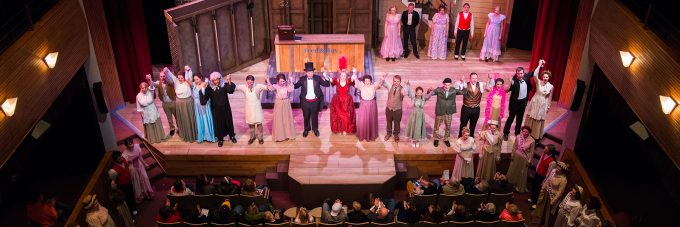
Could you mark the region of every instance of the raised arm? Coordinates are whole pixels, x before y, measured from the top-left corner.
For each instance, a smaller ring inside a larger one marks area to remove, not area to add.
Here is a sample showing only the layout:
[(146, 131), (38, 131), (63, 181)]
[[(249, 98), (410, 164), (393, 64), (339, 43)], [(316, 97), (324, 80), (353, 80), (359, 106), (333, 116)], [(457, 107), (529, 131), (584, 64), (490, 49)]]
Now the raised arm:
[(205, 87), (201, 89), (199, 93), (200, 103), (202, 105), (207, 105), (208, 100), (211, 99), (213, 91), (211, 87)]
[(474, 18), (475, 18), (473, 13), (472, 15), (470, 12), (471, 19), (470, 26), (470, 38), (474, 38), (474, 29), (475, 25)]
[(225, 87), (228, 94), (233, 94), (236, 89), (236, 85), (231, 81), (231, 74), (230, 74), (226, 76), (226, 80)]
[(319, 80), (319, 85), (325, 87), (329, 87), (330, 85), (330, 80), (328, 80), (327, 76), (328, 75), (324, 73), (324, 74), (320, 81)]
[[(298, 78), (297, 82), (294, 83), (294, 89), (300, 88), (303, 84), (303, 81), (305, 80), (299, 79)], [(293, 77), (292, 76), (290, 78), (292, 84), (292, 82)]]
[(539, 81), (541, 80), (540, 77), (539, 72), (540, 74), (540, 70), (543, 66), (545, 62), (543, 59), (540, 59), (537, 66), (533, 72), (534, 81), (539, 87), (540, 85)]
[(166, 67), (163, 69), (165, 73), (165, 75), (169, 77), (173, 83), (178, 84), (179, 84), (179, 82), (176, 76)]

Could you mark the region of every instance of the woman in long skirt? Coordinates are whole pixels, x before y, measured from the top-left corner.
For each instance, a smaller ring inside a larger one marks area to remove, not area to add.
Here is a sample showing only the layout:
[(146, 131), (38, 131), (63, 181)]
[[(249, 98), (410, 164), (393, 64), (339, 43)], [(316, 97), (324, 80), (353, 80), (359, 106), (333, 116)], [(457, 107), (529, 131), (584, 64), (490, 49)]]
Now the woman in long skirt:
[(459, 181), (463, 178), (474, 178), (474, 171), (473, 154), (476, 149), (475, 139), (472, 137), (470, 137), (470, 131), (468, 127), (463, 127), (462, 132), (462, 136), (455, 141), (454, 149), (457, 155), (452, 174), (451, 178)]
[(396, 62), (396, 59), (401, 57), (403, 53), (403, 46), (401, 42), (400, 31), (401, 33), (401, 14), (396, 14), (396, 6), (391, 6), (389, 9), (385, 19), (384, 34), (381, 46), (380, 52), (382, 57), (387, 61), (391, 60)]
[(477, 177), (484, 180), (491, 181), (496, 173), (496, 164), (500, 159), (501, 148), (502, 142), (502, 135), (498, 129), (498, 121), (493, 120), (488, 123), (488, 129), (483, 131), (479, 135), (479, 140), (482, 141), (482, 147), (479, 153), (480, 161), (478, 162)]
[(145, 138), (149, 143), (158, 143), (166, 140), (166, 135), (162, 124), (160, 119), (160, 115), (154, 102), (154, 96), (153, 91), (150, 91), (148, 83), (142, 82), (139, 86), (140, 91), (136, 97), (137, 112), (141, 114), (143, 121), (144, 128)]
[(197, 131), (194, 104), (194, 100), (192, 96), (192, 86), (190, 82), (185, 80), (185, 71), (181, 71), (176, 77), (167, 67), (160, 73), (164, 73), (169, 76), (173, 82), (175, 87), (175, 92), (177, 97), (176, 102), (176, 111), (177, 125), (179, 132), (179, 136), (186, 142), (193, 142), (197, 140)]
[[(529, 126), (532, 130), (532, 136), (537, 139), (540, 139), (543, 135), (544, 129), (545, 117), (550, 107), (551, 99), (552, 99), (553, 85), (548, 81), (552, 75), (551, 72), (546, 70), (539, 74), (534, 72), (534, 80), (537, 87), (535, 95), (532, 98), (528, 105), (528, 115), (525, 125)], [(542, 68), (545, 61), (540, 59), (538, 68)]]
[(506, 16), (500, 13), (500, 6), (496, 6), (494, 9), (494, 12), (488, 14), (488, 19), (484, 35), (484, 40), (480, 55), (480, 59), (486, 61), (493, 59), (493, 62), (497, 62), (499, 57), (501, 53), (501, 42)]
[(445, 60), (446, 56), (448, 34), (449, 28), (449, 15), (444, 12), (446, 8), (441, 4), (438, 9), (438, 13), (433, 15), (431, 25), (432, 29), (429, 41), (428, 54), (433, 60), (438, 59)]
[(484, 125), (488, 124), (488, 122), (492, 121), (496, 121), (500, 123), (504, 115), (506, 99), (506, 94), (504, 85), (504, 81), (502, 78), (498, 78), (500, 75), (496, 73), (494, 76), (495, 78), (494, 80), (495, 86), (493, 86), (492, 91), (488, 94), (486, 104)]
[(211, 102), (206, 102), (206, 105), (201, 105), (200, 96), (200, 91), (205, 89), (208, 85), (207, 78), (204, 82), (202, 75), (199, 73), (193, 75), (193, 82), (194, 80), (193, 89), (194, 107), (195, 111), (197, 131), (197, 140), (199, 143), (204, 141), (215, 142), (215, 138), (213, 120), (211, 106)]
[(565, 197), (559, 205), (558, 208), (556, 220), (554, 226), (557, 227), (570, 227), (576, 225), (576, 220), (580, 213), (583, 207), (581, 200), (581, 196), (583, 191), (582, 187), (578, 185), (574, 185), (572, 189)]
[(512, 183), (515, 187), (515, 190), (521, 193), (526, 191), (527, 179), (527, 173), (531, 158), (534, 152), (535, 140), (530, 136), (531, 130), (529, 127), (523, 126), (520, 135), (516, 137), (512, 150), (512, 158), (509, 169), (507, 173), (508, 182)]
[(559, 161), (555, 162), (557, 167), (552, 169), (552, 170), (548, 175), (541, 186), (541, 191), (536, 204), (536, 208), (532, 213), (532, 223), (541, 226), (550, 226), (551, 223), (550, 218), (556, 207), (565, 190), (567, 182), (566, 174), (568, 170), (568, 166), (564, 163)]
[(412, 99), (413, 104), (413, 108), (410, 114), (405, 128), (406, 136), (410, 138), (412, 142), (412, 147), (420, 147), (420, 141), (427, 140), (427, 135), (423, 109), (426, 101), (430, 99), (431, 95), (429, 93), (424, 95), (423, 93), (424, 91), (422, 87), (417, 87), (414, 92), (410, 89), (410, 85), (411, 84), (407, 83), (408, 96)]
[(340, 73), (339, 78), (333, 78), (330, 84), (336, 87), (336, 92), (331, 100), (330, 107), (330, 117), (331, 131), (334, 133), (341, 133), (344, 135), (348, 133), (355, 133), (356, 129), (355, 116), (355, 110), (353, 97), (350, 94), (350, 87), (354, 85), (352, 79), (347, 77), (347, 74), (344, 70)]
[(384, 75), (382, 80), (372, 84), (372, 78), (369, 74), (363, 77), (361, 82), (357, 82), (356, 74), (351, 77), (355, 83), (355, 87), (361, 91), (361, 101), (357, 113), (357, 130), (356, 135), (359, 140), (373, 141), (378, 138), (378, 115), (375, 91), (381, 87)]
[(250, 132), (250, 138), (247, 144), (251, 144), (257, 139), (260, 145), (264, 143), (263, 136), (263, 126), (262, 124), (264, 119), (263, 112), (261, 105), (261, 95), (262, 91), (266, 90), (267, 86), (260, 84), (255, 84), (254, 76), (248, 75), (246, 78), (246, 84), (236, 86), (236, 90), (240, 91), (244, 94), (245, 98), (245, 111), (246, 123), (248, 124)]
[(141, 149), (139, 145), (134, 143), (131, 139), (127, 139), (125, 143), (126, 148), (124, 152), (122, 152), (123, 157), (128, 161), (129, 169), (130, 174), (135, 196), (135, 198), (138, 203), (145, 199), (152, 199), (153, 197), (154, 191), (150, 183), (146, 170), (147, 165), (144, 161), (141, 154)]
[(289, 95), (294, 89), (292, 83), (286, 83), (286, 78), (284, 74), (278, 74), (276, 78), (278, 83), (273, 85), (267, 79), (267, 89), (275, 92), (275, 98), (272, 126), (272, 139), (276, 142), (295, 139), (295, 130), (294, 123)]

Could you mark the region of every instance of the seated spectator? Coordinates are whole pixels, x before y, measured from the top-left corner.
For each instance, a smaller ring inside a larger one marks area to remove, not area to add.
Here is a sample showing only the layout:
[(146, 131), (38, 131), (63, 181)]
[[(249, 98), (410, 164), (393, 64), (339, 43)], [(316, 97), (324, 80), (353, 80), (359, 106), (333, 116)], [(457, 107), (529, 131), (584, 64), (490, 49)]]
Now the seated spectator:
[(259, 210), (258, 206), (254, 203), (250, 204), (244, 213), (243, 218), (247, 224), (255, 225), (256, 224), (260, 224), (263, 222), (264, 218), (264, 213)]
[(207, 175), (203, 175), (196, 178), (196, 190), (195, 194), (198, 195), (209, 195), (217, 192), (216, 187), (213, 183), (212, 178), (208, 179)]
[(425, 221), (436, 223), (440, 223), (440, 222), (444, 221), (444, 214), (439, 206), (433, 204), (429, 204), (427, 207), (427, 212), (422, 215), (422, 220)]
[(448, 212), (447, 216), (449, 220), (457, 222), (465, 222), (472, 221), (473, 219), (472, 215), (468, 212), (466, 210), (465, 206), (461, 204), (462, 205), (458, 205), (454, 202), (452, 206), (453, 207), (449, 213)]
[(306, 208), (303, 207), (299, 208), (299, 209), (295, 218), (294, 221), (295, 224), (305, 224), (314, 223), (314, 217), (309, 214)]
[(168, 192), (168, 195), (175, 196), (180, 196), (193, 195), (193, 192), (188, 188), (186, 186), (185, 182), (181, 179), (177, 179), (174, 183), (173, 185)]
[(217, 189), (217, 194), (224, 195), (232, 195), (239, 194), (240, 192), (240, 186), (235, 183), (238, 182), (234, 180), (229, 177), (224, 177)]
[(499, 215), (500, 214), (496, 213), (496, 208), (494, 204), (492, 203), (487, 203), (485, 204), (480, 204), (481, 208), (477, 213), (475, 217), (476, 221), (481, 221), (490, 222), (499, 220)]
[(34, 200), (27, 204), (26, 209), (27, 217), (33, 222), (42, 226), (53, 226), (57, 224), (58, 218), (58, 213), (55, 207), (56, 203), (54, 198), (49, 199), (45, 199), (43, 194), (41, 193)]
[(211, 222), (216, 223), (222, 224), (226, 224), (231, 223), (235, 221), (235, 213), (232, 209), (231, 207), (231, 203), (229, 199), (228, 199), (223, 202), (215, 212), (212, 211), (210, 212), (211, 216)]
[(449, 181), (442, 180), (443, 184), (441, 192), (442, 193), (446, 195), (454, 196), (463, 195), (465, 192), (463, 185), (458, 181), (454, 179), (450, 179)]
[(241, 193), (243, 195), (258, 196), (262, 195), (261, 194), (259, 190), (257, 190), (256, 182), (251, 179), (246, 179), (242, 186)]
[(347, 222), (356, 223), (360, 223), (367, 222), (368, 220), (366, 214), (360, 209), (362, 208), (360, 203), (356, 201), (353, 201), (352, 206), (352, 210), (347, 213), (348, 217)]
[(427, 180), (422, 177), (418, 180), (420, 186), (419, 189), (416, 189), (416, 194), (421, 195), (433, 195), (437, 194), (437, 188), (434, 184)]
[(373, 199), (373, 206), (369, 210), (368, 218), (370, 222), (385, 223), (390, 223), (394, 221), (394, 209), (395, 205), (394, 199), (387, 200), (388, 204), (386, 207), (382, 200), (378, 196)]
[(157, 216), (156, 217), (156, 221), (164, 223), (168, 223), (181, 222), (182, 220), (181, 215), (178, 209), (178, 204), (175, 204), (171, 209), (170, 204), (171, 206), (170, 201), (171, 200), (167, 199), (165, 205), (161, 207)]
[(466, 187), (465, 191), (466, 193), (475, 194), (484, 194), (488, 193), (489, 186), (487, 182), (487, 181), (476, 178), (475, 183), (476, 184), (469, 186), (471, 187)]
[(507, 204), (506, 202), (506, 207), (501, 213), (499, 217), (500, 220), (509, 221), (517, 221), (524, 220), (522, 213), (519, 209), (518, 206), (512, 203), (508, 202)]
[(264, 214), (264, 219), (265, 223), (276, 224), (287, 222), (282, 218), (280, 210), (274, 210), (274, 212), (270, 211), (265, 211)]
[(117, 226), (112, 218), (109, 214), (108, 210), (104, 207), (99, 204), (96, 198), (96, 194), (94, 195), (88, 195), (84, 198), (82, 202), (83, 208), (86, 212), (85, 219), (89, 226), (113, 227)]
[(347, 218), (346, 207), (344, 207), (341, 200), (340, 199), (336, 199), (332, 205), (333, 206), (329, 206), (329, 204), (325, 203), (324, 202), (322, 206), (321, 221), (324, 223), (328, 223), (332, 224), (336, 223), (340, 223), (344, 222)]
[(201, 207), (198, 204), (194, 207), (181, 207), (179, 208), (180, 212), (182, 215), (182, 220), (187, 223), (194, 224), (196, 224), (207, 223), (208, 219), (207, 214), (208, 216), (208, 212), (204, 213)]
[(500, 173), (501, 172), (496, 172), (493, 179), (489, 184), (489, 190), (491, 193), (504, 194), (514, 192), (514, 187), (512, 183), (508, 182), (506, 177), (505, 175)]
[(419, 220), (419, 216), (417, 213), (416, 207), (415, 206), (411, 206), (410, 202), (406, 201), (402, 201), (398, 206), (399, 211), (398, 213), (397, 220), (401, 222), (410, 223), (414, 223), (418, 221)]

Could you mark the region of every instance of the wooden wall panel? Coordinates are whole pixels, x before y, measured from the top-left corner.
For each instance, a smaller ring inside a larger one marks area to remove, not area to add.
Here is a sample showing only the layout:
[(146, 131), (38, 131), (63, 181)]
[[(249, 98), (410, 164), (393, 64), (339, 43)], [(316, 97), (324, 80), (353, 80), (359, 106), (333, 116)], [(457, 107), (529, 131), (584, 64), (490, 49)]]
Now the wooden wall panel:
[(221, 64), (222, 68), (231, 68), (237, 66), (237, 61), (236, 59), (233, 33), (231, 33), (233, 24), (232, 20), (230, 8), (224, 7), (216, 10), (216, 20), (218, 28), (218, 35)]
[[(659, 100), (659, 95), (669, 96), (680, 102), (680, 62), (669, 53), (671, 49), (651, 31), (644, 29), (638, 18), (618, 2), (613, 0), (598, 0), (591, 22), (589, 46), (589, 54), (629, 105), (676, 166), (680, 167), (680, 141), (678, 137), (680, 133), (680, 109), (676, 108), (671, 114), (666, 115), (662, 112)], [(619, 53), (620, 50), (630, 51), (636, 58), (629, 68), (623, 67)]]
[[(14, 116), (8, 117), (4, 113), (0, 113), (0, 155), (0, 168), (13, 152), (61, 92), (65, 86), (82, 66), (89, 55), (88, 26), (78, 0), (61, 0), (34, 25), (34, 30), (27, 32), (0, 56), (0, 71), (4, 72), (0, 81), (0, 104), (9, 98), (18, 97), (18, 102)], [(55, 68), (49, 69), (42, 59), (50, 52), (59, 51), (59, 56)]]
[(178, 38), (182, 55), (180, 57), (180, 64), (174, 67), (177, 72), (182, 66), (187, 65), (191, 66), (194, 69), (199, 69), (198, 57), (197, 55), (196, 38), (192, 18), (188, 18), (181, 21), (177, 22), (178, 28)]
[(215, 37), (212, 12), (208, 12), (199, 15), (196, 17), (197, 23), (196, 29), (198, 34), (199, 46), (200, 54), (201, 72), (211, 72), (220, 70), (218, 63), (217, 53), (217, 49), (215, 41)]
[(104, 12), (103, 4), (103, 0), (82, 0), (83, 6), (87, 19), (88, 26), (93, 45), (102, 82), (104, 95), (109, 109), (113, 109), (118, 106), (124, 103), (114, 56), (108, 30), (108, 26)]
[[(333, 2), (333, 33), (340, 34), (364, 34), (365, 43), (370, 46), (372, 34), (373, 22), (373, 6), (372, 1), (362, 0), (338, 0)], [(348, 22), (350, 23), (348, 32)]]
[(236, 48), (240, 62), (244, 62), (252, 58), (253, 56), (251, 45), (251, 33), (247, 9), (247, 2), (243, 1), (245, 2), (235, 3), (234, 7), (235, 9), (235, 22), (236, 28), (235, 30), (238, 44)]
[(577, 81), (585, 46), (590, 25), (590, 21), (595, 0), (580, 0), (579, 7), (573, 32), (570, 50), (562, 84), (562, 89), (560, 93), (559, 103), (560, 103), (564, 106), (570, 106), (571, 104), (573, 93)]

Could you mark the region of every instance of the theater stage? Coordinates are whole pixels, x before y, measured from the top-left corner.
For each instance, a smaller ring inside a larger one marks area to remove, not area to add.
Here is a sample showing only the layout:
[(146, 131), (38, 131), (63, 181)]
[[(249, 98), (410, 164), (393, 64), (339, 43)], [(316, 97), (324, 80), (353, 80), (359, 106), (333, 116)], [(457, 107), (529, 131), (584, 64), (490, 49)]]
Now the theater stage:
[[(272, 109), (264, 109), (265, 143), (248, 145), (248, 127), (244, 122), (244, 96), (237, 92), (230, 96), (230, 100), (238, 143), (234, 145), (226, 140), (223, 147), (219, 148), (216, 143), (183, 143), (176, 135), (166, 142), (152, 145), (152, 150), (169, 176), (185, 176), (205, 174), (218, 176), (229, 175), (254, 176), (265, 172), (269, 177), (289, 178), (294, 182), (307, 185), (335, 185), (372, 184), (377, 185), (387, 182), (394, 182), (399, 174), (422, 175), (436, 175), (453, 167), (455, 156), (452, 148), (448, 148), (441, 142), (439, 147), (434, 147), (431, 139), (417, 148), (412, 147), (410, 141), (402, 135), (399, 143), (383, 141), (385, 126), (385, 117), (384, 112), (387, 95), (385, 89), (377, 90), (377, 96), (380, 136), (376, 142), (358, 142), (354, 135), (338, 135), (330, 133), (330, 112), (326, 108), (320, 113), (319, 122), (320, 138), (311, 134), (306, 139), (301, 136), (303, 123), (301, 109), (294, 107), (293, 112), (298, 137), (294, 140), (282, 142), (271, 141)], [(409, 59), (388, 62), (376, 57), (372, 57), (374, 74), (380, 76), (387, 72), (391, 75), (398, 74), (405, 80), (411, 80), (411, 86), (438, 87), (446, 76), (456, 81), (472, 72), (478, 72), (481, 81), (488, 81), (487, 73), (501, 73), (507, 84), (516, 67), (521, 66), (528, 70), (531, 51), (509, 49), (498, 63), (485, 62), (477, 60), (476, 53), (469, 53), (467, 62), (453, 61), (452, 56), (446, 61), (428, 59), (425, 53), (421, 53), (421, 59), (415, 59), (412, 55)], [(135, 104), (129, 104), (113, 113), (139, 135), (143, 135), (142, 118), (135, 110)], [(236, 84), (245, 83), (245, 76), (251, 74), (255, 76), (257, 81), (263, 81), (268, 68), (268, 59), (231, 75)], [(558, 121), (567, 110), (554, 102), (546, 118), (547, 130)], [(434, 112), (435, 100), (431, 99), (425, 107), (427, 130), (431, 137), (435, 116)], [(404, 102), (404, 111), (401, 124), (402, 132), (405, 127), (413, 103), (407, 97)], [(457, 112), (453, 117), (451, 135), (457, 136), (460, 116)], [(509, 140), (503, 144), (503, 153), (509, 153), (515, 137), (511, 136)], [(157, 104), (163, 124), (168, 132), (166, 119), (159, 101)], [(457, 97), (457, 107), (459, 113), (462, 103), (462, 97)], [(483, 113), (478, 123), (477, 132), (481, 129)], [(505, 166), (508, 162), (509, 155), (505, 155)], [(486, 103), (482, 102), (480, 109), (484, 110)]]

